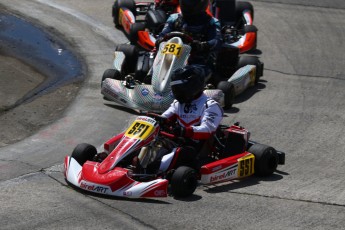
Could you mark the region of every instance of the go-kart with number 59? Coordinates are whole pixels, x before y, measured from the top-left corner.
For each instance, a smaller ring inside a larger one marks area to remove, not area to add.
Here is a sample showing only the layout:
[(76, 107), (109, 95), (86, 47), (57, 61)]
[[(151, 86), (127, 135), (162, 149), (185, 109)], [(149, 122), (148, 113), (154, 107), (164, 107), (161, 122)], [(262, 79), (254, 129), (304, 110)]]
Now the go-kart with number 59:
[(66, 156), (64, 161), (65, 177), (68, 183), (87, 191), (114, 196), (130, 198), (165, 197), (169, 194), (176, 197), (184, 197), (192, 195), (198, 184), (209, 184), (247, 177), (255, 174), (261, 176), (270, 176), (276, 169), (278, 164), (285, 164), (285, 153), (278, 151), (271, 147), (253, 142), (249, 140), (249, 132), (237, 124), (230, 126), (220, 126), (211, 139), (204, 143), (203, 155), (198, 158), (197, 163), (175, 167), (176, 158), (182, 153), (181, 148), (183, 140), (170, 133), (171, 127), (166, 125), (166, 121), (157, 115), (153, 116), (138, 116), (125, 132), (119, 134), (104, 143), (104, 151), (98, 153), (95, 147), (85, 143), (77, 145), (70, 156)]
[[(105, 97), (122, 105), (136, 110), (143, 111), (162, 112), (166, 110), (172, 102), (174, 98), (171, 92), (170, 79), (172, 72), (187, 65), (189, 56), (193, 51), (190, 45), (193, 41), (192, 37), (180, 32), (171, 32), (165, 36), (164, 41), (159, 46), (159, 50), (155, 52), (138, 52), (135, 46), (124, 44), (117, 46), (116, 50), (114, 54), (113, 68), (105, 71), (102, 77), (101, 92)], [(216, 101), (223, 107), (227, 109), (231, 107), (235, 96), (241, 93), (246, 89), (257, 84), (263, 71), (263, 65), (256, 56), (247, 56), (239, 57), (238, 47), (224, 46), (218, 55), (216, 63), (216, 68), (218, 72), (222, 73), (222, 78), (215, 83), (211, 72), (205, 74), (206, 84), (204, 93), (208, 96)]]

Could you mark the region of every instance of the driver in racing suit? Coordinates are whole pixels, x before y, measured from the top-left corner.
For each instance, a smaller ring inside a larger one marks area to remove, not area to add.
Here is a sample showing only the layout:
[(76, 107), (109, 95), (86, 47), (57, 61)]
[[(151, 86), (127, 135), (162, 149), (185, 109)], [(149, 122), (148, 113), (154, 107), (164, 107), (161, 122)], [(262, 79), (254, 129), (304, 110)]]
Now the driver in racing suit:
[(222, 44), (221, 37), (221, 31), (220, 22), (215, 18), (209, 15), (206, 11), (209, 4), (209, 0), (179, 0), (182, 14), (175, 13), (170, 15), (162, 31), (157, 38), (156, 44), (157, 48), (164, 39), (164, 36), (171, 32), (176, 31), (182, 32), (192, 37), (193, 41), (191, 45), (192, 49), (192, 53), (188, 61), (188, 64), (194, 64), (205, 65), (206, 71), (215, 71), (214, 67), (218, 50), (219, 50)]
[(211, 137), (216, 131), (223, 117), (223, 110), (217, 102), (203, 94), (205, 76), (204, 69), (197, 65), (190, 65), (176, 70), (175, 70), (171, 78), (171, 87), (175, 100), (165, 112), (161, 116), (167, 120), (166, 123), (171, 123), (176, 122), (177, 124), (173, 131), (176, 136), (184, 137), (186, 143), (178, 149), (169, 168), (176, 168), (179, 166), (184, 165), (197, 167), (194, 160), (208, 139), (212, 139)]

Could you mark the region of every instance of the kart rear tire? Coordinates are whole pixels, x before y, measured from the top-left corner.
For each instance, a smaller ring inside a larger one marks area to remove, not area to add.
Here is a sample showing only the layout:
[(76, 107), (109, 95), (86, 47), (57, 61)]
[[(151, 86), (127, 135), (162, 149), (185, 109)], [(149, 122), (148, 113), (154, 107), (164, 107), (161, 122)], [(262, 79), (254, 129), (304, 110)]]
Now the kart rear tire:
[(122, 68), (122, 74), (125, 75), (129, 74), (130, 73), (134, 73), (136, 68), (139, 52), (136, 46), (125, 44), (120, 44), (115, 47), (115, 51), (120, 51), (124, 53), (125, 57), (125, 59)]
[(221, 89), (224, 94), (224, 109), (230, 109), (232, 106), (234, 101), (235, 95), (235, 89), (233, 84), (227, 81), (220, 81), (217, 86), (217, 89)]
[(245, 10), (250, 10), (251, 12), (251, 16), (253, 21), (254, 19), (254, 9), (253, 5), (249, 2), (241, 1), (237, 1), (236, 4), (236, 14), (237, 22), (239, 18), (242, 17), (242, 12)]
[(187, 197), (193, 194), (197, 186), (197, 175), (196, 171), (192, 168), (185, 166), (181, 166), (176, 169), (171, 178), (171, 191), (173, 196), (176, 197)]
[(133, 45), (137, 44), (138, 38), (138, 31), (145, 31), (145, 23), (140, 23), (140, 22), (138, 23), (133, 23), (130, 27), (129, 35), (129, 39), (132, 45)]
[(71, 155), (71, 157), (75, 159), (82, 167), (87, 160), (91, 161), (93, 158), (97, 153), (97, 149), (92, 145), (84, 143), (80, 143), (82, 144), (78, 144), (74, 149)]
[(130, 10), (133, 14), (135, 17), (136, 15), (136, 8), (135, 1), (131, 0), (115, 0), (114, 5), (113, 3), (112, 13), (113, 21), (115, 25), (115, 26), (119, 27), (120, 26), (119, 21), (119, 12), (120, 8), (126, 8)]
[(263, 66), (258, 57), (254, 56), (241, 56), (239, 60), (237, 65), (237, 69), (238, 69), (247, 65), (255, 65), (256, 67), (255, 85), (257, 85), (259, 81), (259, 79), (263, 74)]
[(278, 164), (278, 155), (275, 149), (272, 147), (266, 145), (260, 144), (254, 144), (249, 148), (248, 152), (249, 152), (255, 155), (255, 164), (254, 169), (255, 175), (262, 176), (268, 176), (274, 173), (274, 172), (277, 168)]

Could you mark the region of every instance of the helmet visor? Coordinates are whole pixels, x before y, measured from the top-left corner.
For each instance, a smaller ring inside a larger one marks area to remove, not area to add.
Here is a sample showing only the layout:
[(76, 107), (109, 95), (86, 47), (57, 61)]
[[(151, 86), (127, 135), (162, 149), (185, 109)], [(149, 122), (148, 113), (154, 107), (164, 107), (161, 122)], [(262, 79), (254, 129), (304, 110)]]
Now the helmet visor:
[(171, 82), (171, 86), (172, 92), (176, 100), (177, 100), (181, 103), (187, 103), (191, 101), (192, 97), (192, 95), (190, 95), (188, 91), (190, 90), (185, 83), (189, 81), (183, 80), (176, 80)]

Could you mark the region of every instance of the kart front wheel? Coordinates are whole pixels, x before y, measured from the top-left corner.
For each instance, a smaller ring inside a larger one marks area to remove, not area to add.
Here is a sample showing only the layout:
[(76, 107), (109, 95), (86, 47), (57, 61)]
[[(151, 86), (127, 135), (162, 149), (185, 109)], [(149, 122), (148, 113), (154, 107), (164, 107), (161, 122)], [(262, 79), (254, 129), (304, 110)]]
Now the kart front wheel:
[(189, 196), (193, 194), (197, 186), (197, 176), (196, 171), (192, 168), (185, 166), (179, 166), (175, 171), (172, 176), (171, 181), (171, 189), (173, 196), (178, 197), (185, 197)]
[(71, 155), (72, 159), (73, 158), (82, 166), (86, 161), (90, 160), (94, 159), (93, 158), (97, 153), (97, 149), (92, 145), (84, 143), (81, 143), (76, 146)]
[(125, 57), (124, 64), (123, 62), (122, 69), (122, 74), (125, 75), (129, 74), (130, 73), (134, 73), (137, 63), (139, 52), (136, 46), (125, 44), (120, 44), (115, 47), (115, 51), (120, 51), (124, 53)]
[(254, 144), (249, 148), (248, 152), (249, 152), (255, 155), (255, 159), (254, 168), (255, 174), (259, 176), (268, 176), (272, 174), (276, 169), (278, 165), (278, 155), (275, 149), (266, 145), (260, 144)]
[(235, 89), (233, 84), (227, 81), (220, 81), (217, 86), (218, 89), (222, 90), (222, 91), (224, 94), (224, 109), (228, 109), (232, 107), (235, 96)]

